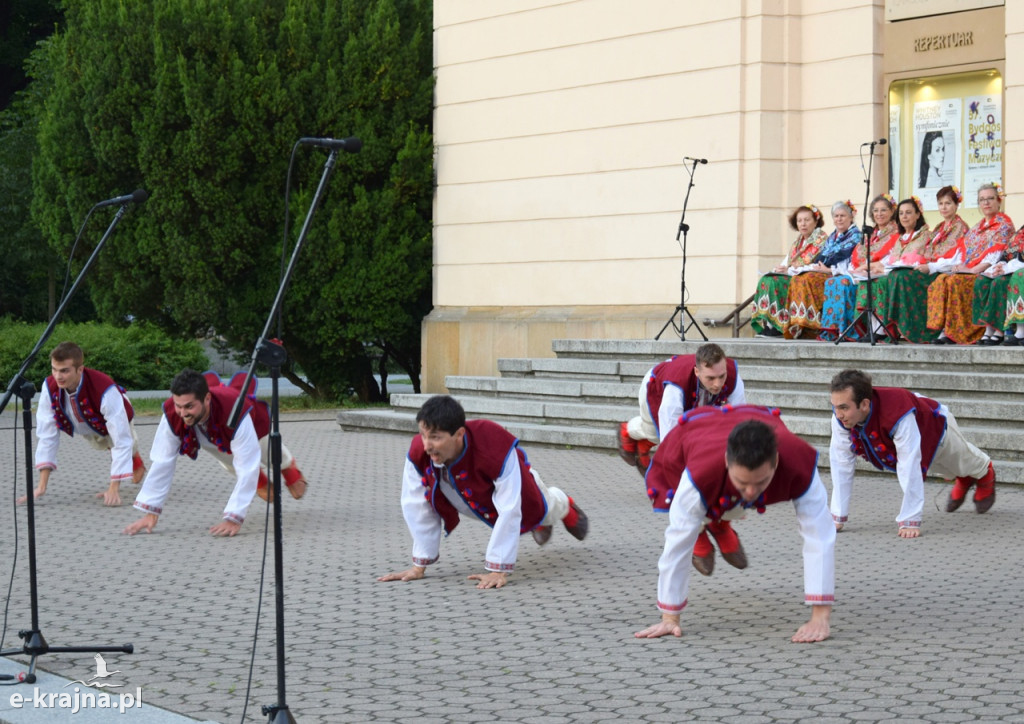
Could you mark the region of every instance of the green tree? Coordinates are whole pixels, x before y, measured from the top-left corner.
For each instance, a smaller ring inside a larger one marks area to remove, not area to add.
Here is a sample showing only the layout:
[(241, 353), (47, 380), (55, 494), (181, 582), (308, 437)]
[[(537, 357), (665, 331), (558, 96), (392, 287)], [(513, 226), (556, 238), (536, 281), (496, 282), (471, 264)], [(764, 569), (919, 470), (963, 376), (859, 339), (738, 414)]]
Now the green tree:
[[(0, 218), (5, 232), (0, 237), (0, 254), (5, 262), (0, 267), (0, 314), (31, 321), (47, 320), (54, 310), (59, 261), (56, 254), (47, 247), (39, 231), (32, 222), (29, 210), (32, 196), (31, 167), (37, 123), (34, 111), (38, 106), (31, 97), (39, 87), (27, 90), (26, 63), (34, 46), (53, 32), (61, 16), (53, 0), (13, 0), (0, 4), (0, 141)], [(88, 315), (92, 309), (86, 300), (72, 307), (72, 312)]]
[(288, 255), (319, 180), (326, 152), (301, 147), (294, 162), (291, 239), (283, 241), (283, 192), (291, 145), (301, 136), (360, 135), (364, 152), (340, 157), (296, 270), (283, 312), (284, 342), (293, 364), (284, 373), (318, 397), (340, 397), (353, 388), (366, 400), (381, 395), (372, 375), (373, 348), (402, 365), (418, 380), (419, 322), (430, 307), (430, 208), (432, 185), (430, 2), (418, 0), (178, 0), (126, 3), (119, 0), (66, 0), (66, 31), (54, 35), (45, 46), (45, 65), (52, 78), (41, 115), (35, 164), (33, 215), (54, 250), (67, 254), (70, 225), (96, 200), (145, 187), (151, 198), (126, 216), (90, 281), (90, 294), (101, 318), (112, 322), (133, 315), (183, 335), (217, 333), (237, 349), (249, 349), (263, 326), (277, 287), (283, 254)]

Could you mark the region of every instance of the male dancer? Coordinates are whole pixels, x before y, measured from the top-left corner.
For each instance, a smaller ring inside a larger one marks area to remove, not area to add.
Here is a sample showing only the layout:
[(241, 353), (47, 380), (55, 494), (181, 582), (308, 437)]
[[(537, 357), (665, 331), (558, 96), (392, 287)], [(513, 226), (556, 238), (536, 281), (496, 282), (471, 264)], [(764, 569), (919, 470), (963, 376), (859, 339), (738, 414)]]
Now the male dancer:
[[(96, 494), (108, 506), (120, 505), (119, 486), (124, 479), (139, 484), (146, 469), (139, 453), (133, 422), (134, 410), (124, 391), (109, 375), (84, 366), (84, 353), (76, 343), (65, 341), (56, 346), (50, 355), (52, 374), (46, 378), (38, 406), (36, 427), (38, 441), (35, 454), (35, 467), (39, 472), (39, 482), (33, 495), (37, 500), (45, 494), (51, 473), (57, 469), (57, 457), (61, 432), (72, 438), (76, 433), (95, 448), (109, 451), (111, 456), (110, 482), (106, 490)], [(26, 502), (26, 496), (22, 496), (17, 502)]]
[(986, 513), (995, 502), (995, 476), (990, 457), (964, 438), (952, 413), (941, 403), (900, 388), (873, 387), (870, 376), (859, 370), (847, 369), (834, 376), (830, 388), (833, 410), (830, 463), (833, 488), (831, 508), (837, 531), (847, 522), (854, 475), (854, 462), (858, 455), (879, 469), (895, 471), (904, 495), (901, 509), (896, 519), (900, 538), (915, 538), (919, 536), (924, 503), (924, 475), (930, 471), (956, 480), (946, 505), (947, 512), (954, 512), (962, 505), (970, 488), (977, 485), (973, 500), (978, 513)]
[[(635, 465), (644, 476), (649, 468), (651, 451), (671, 430), (685, 411), (704, 406), (741, 405), (745, 403), (745, 389), (735, 361), (728, 358), (718, 344), (709, 343), (699, 346), (694, 355), (676, 356), (657, 365), (647, 373), (639, 389), (639, 415), (619, 425), (619, 454), (629, 465)], [(732, 565), (741, 569), (747, 566), (745, 553), (729, 519), (711, 521), (706, 528), (714, 537), (724, 558)], [(702, 531), (697, 540), (693, 563), (703, 575), (711, 575), (714, 563), (714, 549), (706, 532)], [(743, 517), (740, 509), (732, 516)]]
[[(223, 514), (222, 522), (209, 528), (213, 536), (233, 536), (238, 533), (254, 495), (259, 494), (265, 501), (270, 499), (266, 466), (261, 467), (269, 442), (269, 419), (266, 404), (247, 394), (236, 430), (227, 427), (228, 418), (241, 391), (237, 386), (223, 386), (215, 373), (204, 375), (187, 368), (176, 376), (171, 385), (171, 398), (166, 401), (150, 454), (152, 467), (133, 506), (146, 514), (123, 530), (129, 536), (142, 531), (151, 532), (156, 525), (171, 486), (177, 457), (184, 454), (195, 460), (200, 448), (207, 449), (229, 473), (235, 474), (236, 483)], [(298, 499), (305, 494), (307, 483), (289, 450), (282, 443), (282, 477), (292, 497)], [(239, 373), (231, 382), (240, 386), (245, 375)]]
[(836, 534), (827, 506), (827, 494), (817, 472), (817, 451), (787, 429), (774, 409), (751, 406), (733, 408), (701, 408), (685, 413), (679, 424), (664, 439), (647, 476), (648, 482), (655, 490), (657, 501), (671, 506), (664, 550), (659, 560), (658, 607), (662, 613), (662, 621), (634, 634), (639, 638), (654, 638), (668, 635), (681, 636), (680, 615), (688, 600), (689, 570), (685, 562), (705, 519), (716, 520), (737, 507), (755, 509), (762, 514), (769, 505), (792, 500), (803, 540), (805, 603), (812, 606), (811, 618), (791, 637), (794, 642), (819, 642), (830, 636), (830, 617), (834, 596), (834, 546)]
[(530, 463), (513, 435), (496, 423), (486, 420), (466, 420), (462, 406), (451, 396), (434, 396), (427, 400), (416, 415), (420, 433), (413, 439), (405, 462), (401, 500), (403, 514), (413, 539), (412, 568), (380, 576), (379, 581), (409, 581), (423, 578), (427, 567), (438, 560), (442, 531), (448, 535), (458, 524), (462, 515), (479, 520), (493, 529), (485, 555), (485, 573), (472, 574), (467, 579), (478, 581), (478, 589), (502, 588), (515, 567), (520, 535), (529, 531), (540, 546), (548, 543), (555, 523), (560, 521), (573, 537), (583, 541), (588, 531), (589, 520), (572, 498), (558, 488), (545, 485)]

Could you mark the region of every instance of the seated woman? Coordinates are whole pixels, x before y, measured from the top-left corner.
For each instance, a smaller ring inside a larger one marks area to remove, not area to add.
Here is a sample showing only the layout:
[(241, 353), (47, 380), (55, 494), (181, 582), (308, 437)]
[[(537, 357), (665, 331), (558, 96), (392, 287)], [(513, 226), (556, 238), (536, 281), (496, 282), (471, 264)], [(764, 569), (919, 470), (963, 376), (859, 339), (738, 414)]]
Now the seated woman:
[(917, 264), (925, 262), (924, 249), (931, 236), (923, 217), (920, 201), (916, 196), (899, 202), (897, 213), (899, 233), (889, 252), (882, 259), (871, 264), (872, 279), (870, 286), (866, 281), (857, 285), (856, 306), (858, 312), (867, 309), (869, 287), (873, 296), (871, 308), (876, 315), (870, 319), (875, 336), (898, 338), (898, 332), (890, 329), (888, 313), (890, 286), (896, 278), (908, 272), (913, 272)]
[[(1007, 287), (1007, 296), (1005, 308), (1005, 318), (1004, 325), (1007, 330), (1003, 344), (1009, 346), (1024, 346), (1024, 269), (1020, 269), (1009, 276)], [(1020, 256), (1020, 265), (1024, 268), (1024, 252)], [(1011, 329), (1015, 330), (1012, 334), (1008, 331)], [(1019, 237), (1022, 232), (1018, 232)]]
[(972, 311), (975, 280), (979, 274), (998, 262), (1014, 232), (1013, 221), (999, 210), (1004, 195), (998, 183), (989, 183), (978, 187), (978, 203), (984, 217), (962, 238), (958, 252), (962, 261), (951, 269), (949, 273), (941, 274), (928, 290), (928, 328), (940, 332), (935, 344), (975, 344), (983, 335), (986, 327), (972, 323)]
[(870, 238), (870, 261), (868, 257), (868, 244), (860, 243), (852, 252), (848, 269), (838, 272), (824, 284), (824, 299), (819, 339), (833, 341), (851, 325), (855, 315), (856, 279), (866, 276), (868, 263), (881, 261), (889, 252), (899, 236), (899, 229), (894, 219), (895, 205), (888, 193), (875, 198), (870, 205), (875, 228)]
[[(935, 331), (927, 329), (927, 289), (940, 273), (949, 271), (963, 259), (957, 255), (958, 243), (969, 228), (957, 212), (962, 196), (956, 186), (945, 186), (936, 193), (939, 211), (943, 220), (931, 233), (921, 252), (922, 259), (915, 267), (916, 273), (895, 273), (888, 277), (888, 301), (884, 314), (878, 313), (886, 323), (888, 334), (895, 339), (897, 335), (911, 342), (921, 344), (930, 342), (935, 339)], [(876, 310), (881, 308), (876, 303)]]
[(796, 208), (789, 216), (789, 225), (798, 232), (798, 237), (793, 243), (787, 256), (770, 272), (760, 279), (753, 305), (753, 312), (750, 322), (752, 328), (757, 336), (783, 337), (789, 323), (788, 294), (791, 276), (795, 276), (815, 261), (828, 237), (823, 229), (823, 217), (817, 206), (806, 204)]
[[(997, 262), (977, 276), (974, 285), (974, 297), (972, 305), (973, 324), (986, 326), (983, 335), (978, 344), (984, 346), (1000, 345), (1004, 343), (1003, 329), (1014, 325), (1006, 323), (1008, 289), (1012, 275), (1024, 268), (1024, 226), (1022, 226), (1010, 241)], [(1009, 339), (1016, 340), (1016, 335), (1010, 335)], [(1010, 341), (1010, 344), (1021, 344), (1016, 341)]]
[(860, 230), (853, 222), (856, 209), (850, 201), (837, 201), (832, 206), (832, 217), (835, 229), (828, 237), (816, 261), (807, 271), (791, 279), (789, 287), (789, 325), (786, 336), (793, 338), (804, 336), (812, 339), (817, 335), (820, 325), (825, 282), (839, 265), (847, 263), (853, 250), (862, 238)]

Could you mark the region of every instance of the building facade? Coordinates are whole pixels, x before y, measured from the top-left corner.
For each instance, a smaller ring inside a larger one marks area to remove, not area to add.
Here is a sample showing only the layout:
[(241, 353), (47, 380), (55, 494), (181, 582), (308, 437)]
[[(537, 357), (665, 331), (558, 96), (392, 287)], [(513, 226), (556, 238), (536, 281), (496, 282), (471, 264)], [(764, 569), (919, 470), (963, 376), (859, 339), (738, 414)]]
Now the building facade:
[[(423, 390), (442, 391), (446, 374), (495, 374), (498, 357), (550, 356), (552, 338), (653, 338), (680, 305), (684, 245), (687, 309), (699, 320), (722, 317), (753, 292), (761, 271), (776, 264), (794, 237), (784, 218), (798, 204), (812, 202), (826, 213), (834, 200), (853, 200), (860, 220), (867, 192), (926, 196), (936, 178), (957, 182), (966, 192), (983, 181), (1005, 179), (1007, 212), (1013, 217), (1022, 182), (1005, 160), (1024, 136), (1012, 113), (1024, 71), (1024, 3), (981, 0), (733, 0), (705, 3), (674, 0), (519, 0), (492, 4), (473, 0), (436, 0), (434, 9), (436, 189), (434, 208), (434, 308), (423, 324)], [(942, 145), (943, 157), (922, 151), (927, 134), (930, 146)], [(938, 175), (920, 179), (923, 157)], [(977, 209), (968, 207), (963, 216), (977, 219)], [(679, 338), (671, 327), (661, 339)]]

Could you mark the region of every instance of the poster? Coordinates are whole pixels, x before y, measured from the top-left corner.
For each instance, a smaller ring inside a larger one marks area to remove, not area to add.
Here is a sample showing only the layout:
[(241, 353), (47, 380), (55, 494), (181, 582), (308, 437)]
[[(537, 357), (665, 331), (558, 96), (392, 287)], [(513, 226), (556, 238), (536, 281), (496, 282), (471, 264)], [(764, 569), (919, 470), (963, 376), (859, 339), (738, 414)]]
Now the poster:
[(913, 178), (914, 195), (919, 197), (925, 210), (937, 210), (936, 192), (942, 187), (951, 184), (960, 185), (961, 171), (961, 133), (962, 101), (958, 98), (914, 103), (913, 112), (914, 151)]
[(1002, 159), (1001, 98), (997, 96), (972, 96), (965, 99), (967, 111), (964, 128), (965, 145), (964, 150), (964, 182), (962, 188), (965, 207), (977, 208), (977, 190), (980, 185), (993, 182), (1002, 183), (1001, 174)]
[(889, 113), (888, 154), (889, 194), (897, 200), (903, 198), (901, 191), (901, 160), (902, 152), (900, 140), (900, 121), (901, 105), (895, 104), (890, 106)]

